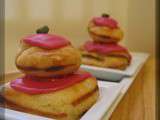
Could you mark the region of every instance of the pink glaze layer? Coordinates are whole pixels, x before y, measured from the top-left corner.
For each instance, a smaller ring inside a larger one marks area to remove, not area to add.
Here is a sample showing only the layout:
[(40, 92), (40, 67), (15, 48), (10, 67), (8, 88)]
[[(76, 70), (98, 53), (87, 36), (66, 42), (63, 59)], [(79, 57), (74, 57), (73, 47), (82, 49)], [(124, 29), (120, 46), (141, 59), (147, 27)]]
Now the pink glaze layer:
[(117, 21), (110, 17), (95, 17), (94, 16), (93, 21), (95, 24), (95, 25), (100, 26), (104, 26), (112, 28), (112, 29), (117, 28), (118, 28), (118, 24)]
[(116, 43), (110, 43), (104, 44), (106, 43), (100, 43), (89, 41), (87, 41), (84, 45), (84, 49), (88, 51), (89, 52), (94, 52), (102, 54), (106, 54), (105, 55), (110, 53), (113, 52), (128, 51), (125, 47), (121, 46)]
[(34, 34), (29, 36), (28, 36), (24, 38), (23, 39), (24, 42), (32, 46), (35, 46), (40, 47), (46, 49), (55, 49), (63, 47), (69, 45), (70, 43), (68, 40), (62, 37), (57, 35), (47, 34)]
[(92, 77), (93, 77), (90, 73), (86, 72), (78, 71), (78, 72), (65, 76), (57, 78), (40, 78), (31, 76), (27, 76), (27, 75), (21, 78), (18, 78), (10, 82), (10, 86), (14, 89), (21, 92), (28, 94), (43, 94), (53, 92), (64, 89), (73, 85), (87, 79), (87, 78)]

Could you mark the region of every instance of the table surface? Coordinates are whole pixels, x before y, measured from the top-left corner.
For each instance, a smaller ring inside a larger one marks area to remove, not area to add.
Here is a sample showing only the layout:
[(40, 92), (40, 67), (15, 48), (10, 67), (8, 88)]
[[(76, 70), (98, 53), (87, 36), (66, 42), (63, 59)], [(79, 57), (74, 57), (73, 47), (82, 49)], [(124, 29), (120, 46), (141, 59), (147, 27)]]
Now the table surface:
[(137, 76), (134, 82), (131, 86), (126, 94), (122, 99), (112, 114), (110, 120), (155, 120), (155, 58), (151, 57), (150, 57), (145, 64)]

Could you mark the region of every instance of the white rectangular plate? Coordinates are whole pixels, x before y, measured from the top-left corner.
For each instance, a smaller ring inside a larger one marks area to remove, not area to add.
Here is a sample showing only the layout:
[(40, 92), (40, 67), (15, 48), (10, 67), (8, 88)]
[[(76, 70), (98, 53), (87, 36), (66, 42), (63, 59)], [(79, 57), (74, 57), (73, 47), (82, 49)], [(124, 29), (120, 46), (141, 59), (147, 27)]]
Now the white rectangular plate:
[[(80, 120), (100, 120), (103, 116), (109, 109), (119, 95), (123, 86), (124, 85), (109, 85), (105, 82), (100, 81), (98, 83), (100, 90), (100, 96), (97, 102), (82, 116)], [(5, 119), (8, 120), (50, 120), (52, 119), (40, 116), (30, 114), (22, 112), (12, 110), (8, 109), (5, 109)], [(4, 110), (2, 109), (4, 108), (0, 108), (0, 111)], [(1, 119), (4, 116), (0, 116)], [(2, 115), (1, 113), (0, 115)]]
[(149, 56), (149, 54), (147, 53), (131, 53), (132, 57), (132, 60), (130, 66), (127, 66), (129, 67), (125, 70), (119, 70), (107, 68), (102, 68), (93, 66), (85, 65), (81, 65), (81, 68), (85, 70), (90, 72), (91, 73), (99, 79), (111, 81), (119, 81), (124, 77), (129, 76), (133, 76), (136, 72), (145, 62)]

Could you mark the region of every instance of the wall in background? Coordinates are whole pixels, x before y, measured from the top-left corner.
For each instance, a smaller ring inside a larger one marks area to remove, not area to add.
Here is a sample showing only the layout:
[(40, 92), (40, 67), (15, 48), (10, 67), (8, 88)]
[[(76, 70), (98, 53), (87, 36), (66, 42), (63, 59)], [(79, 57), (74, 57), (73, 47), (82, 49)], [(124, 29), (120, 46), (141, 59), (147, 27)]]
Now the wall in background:
[(135, 51), (140, 51), (149, 52), (150, 54), (155, 56), (155, 0), (131, 0), (128, 5), (128, 41), (127, 39), (126, 44), (130, 49), (130, 50)]
[[(18, 43), (21, 38), (29, 34), (34, 33), (37, 28), (47, 24), (50, 28), (50, 33), (55, 33), (63, 35), (68, 37), (72, 42), (77, 47), (89, 38), (87, 31), (87, 25), (89, 20), (94, 16), (98, 16), (102, 13), (107, 13), (111, 14), (114, 18), (118, 20), (120, 25), (125, 32), (125, 36), (121, 44), (123, 44), (133, 51), (140, 51), (149, 52), (153, 54), (154, 44), (154, 13), (154, 1), (146, 0), (142, 0), (143, 2), (136, 0), (132, 1), (124, 0), (119, 1), (117, 0), (69, 0), (71, 1), (65, 0), (10, 0), (6, 0), (6, 20), (5, 27), (6, 25), (5, 40), (5, 61), (6, 71), (16, 70), (14, 63), (15, 57), (18, 50)], [(148, 5), (152, 5), (149, 8)], [(143, 25), (143, 20), (145, 22)], [(140, 45), (143, 44), (143, 47)]]

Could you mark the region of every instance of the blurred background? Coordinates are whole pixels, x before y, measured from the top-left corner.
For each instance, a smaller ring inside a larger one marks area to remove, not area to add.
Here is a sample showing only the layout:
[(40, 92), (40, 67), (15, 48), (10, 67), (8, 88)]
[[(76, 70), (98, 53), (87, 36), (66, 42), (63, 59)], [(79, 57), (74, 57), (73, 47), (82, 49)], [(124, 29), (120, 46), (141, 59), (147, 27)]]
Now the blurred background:
[(36, 29), (44, 25), (48, 25), (50, 28), (50, 33), (55, 33), (63, 35), (70, 39), (75, 46), (77, 47), (90, 38), (87, 32), (87, 25), (89, 20), (94, 16), (99, 16), (103, 13), (107, 13), (114, 17), (119, 23), (124, 32), (125, 36), (121, 43), (122, 44), (128, 47), (130, 51), (143, 52), (147, 52), (154, 56), (155, 54), (155, 0), (95, 0), (5, 0), (5, 71), (9, 72), (15, 70), (16, 68), (14, 64), (15, 62), (15, 57), (18, 50), (19, 40), (23, 37), (29, 34), (34, 33)]

